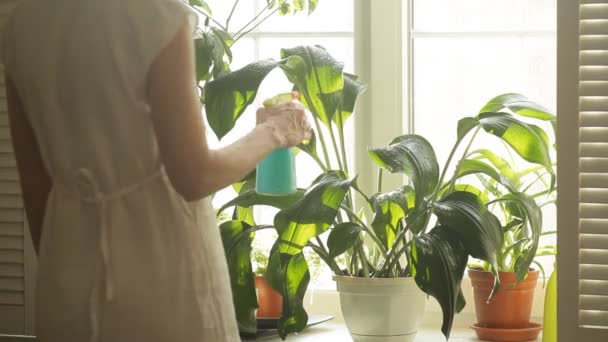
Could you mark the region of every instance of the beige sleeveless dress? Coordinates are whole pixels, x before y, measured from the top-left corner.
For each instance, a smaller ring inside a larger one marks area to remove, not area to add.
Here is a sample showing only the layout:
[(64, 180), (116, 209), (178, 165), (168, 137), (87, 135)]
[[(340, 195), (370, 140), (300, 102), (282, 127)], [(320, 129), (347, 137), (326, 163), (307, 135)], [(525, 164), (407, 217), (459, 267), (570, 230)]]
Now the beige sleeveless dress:
[(39, 144), (47, 169), (53, 180), (53, 188), (48, 201), (40, 252), (36, 312), (36, 333), (42, 342), (83, 342), (87, 341), (120, 342), (203, 342), (239, 341), (231, 295), (227, 268), (218, 228), (208, 199), (188, 204), (172, 187), (162, 167), (145, 92), (147, 72), (154, 59), (184, 25), (197, 19), (180, 0), (23, 0), (7, 25), (3, 56), (7, 73), (16, 85)]

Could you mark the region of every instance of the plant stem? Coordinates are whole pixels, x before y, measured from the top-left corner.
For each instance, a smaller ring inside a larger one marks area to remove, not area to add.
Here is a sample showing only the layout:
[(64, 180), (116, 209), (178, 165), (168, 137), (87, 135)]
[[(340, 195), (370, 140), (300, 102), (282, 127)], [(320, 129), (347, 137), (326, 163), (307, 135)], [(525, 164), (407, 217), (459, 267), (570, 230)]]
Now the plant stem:
[(357, 246), (358, 254), (359, 255), (362, 266), (363, 274), (365, 278), (369, 278), (369, 274), (368, 261), (363, 246), (363, 242), (364, 241), (360, 240)]
[(382, 192), (383, 174), (383, 170), (380, 166), (378, 170), (377, 188), (377, 193), (381, 193)]
[(234, 38), (233, 44), (235, 43), (243, 37), (245, 36), (254, 30), (258, 27), (265, 21), (270, 17), (274, 15), (279, 9), (277, 8), (271, 12), (257, 23), (254, 26), (247, 30), (241, 33), (240, 34), (237, 38), (236, 34)]
[(345, 211), (349, 216), (349, 217), (352, 221), (356, 221), (372, 239), (380, 248), (383, 252), (387, 252), (387, 249), (378, 238), (362, 220), (354, 212), (351, 208), (346, 207), (342, 206), (341, 209)]
[(318, 157), (318, 156), (311, 154), (308, 155), (318, 164), (318, 165), (323, 171), (324, 172), (328, 171), (328, 169)]
[[(385, 258), (385, 260), (381, 269), (382, 271), (386, 266), (387, 262), (390, 260), (394, 257), (398, 257), (403, 251), (396, 251), (397, 244), (394, 244), (388, 252)], [(400, 241), (409, 229), (408, 228), (409, 225), (406, 225), (403, 230), (402, 229), (396, 237), (395, 236), (395, 241)], [(425, 209), (418, 212), (412, 217), (411, 222), (415, 222), (421, 215), (426, 213), (429, 209), (430, 208), (425, 208)], [(411, 243), (409, 241), (408, 245)]]
[(458, 174), (461, 167), (462, 163), (466, 158), (473, 143), (477, 135), (481, 129), (481, 127), (477, 127), (464, 152), (462, 157), (458, 163), (450, 184), (450, 187), (448, 191), (448, 194), (453, 192)]
[(307, 246), (313, 249), (317, 254), (330, 268), (336, 275), (344, 275), (344, 274), (337, 264), (336, 264), (334, 260), (329, 257), (330, 256), (319, 247), (309, 242)]
[(463, 139), (459, 139), (455, 144), (452, 149), (445, 164), (441, 174), (437, 185), (433, 195), (431, 203), (435, 201), (440, 192), (442, 188), (442, 184), (444, 180), (447, 173), (448, 169), (457, 150), (459, 146)]
[(349, 175), (348, 159), (347, 157), (345, 139), (343, 129), (344, 131), (344, 128), (342, 120), (342, 116), (339, 111), (338, 114), (338, 120), (339, 124), (337, 126), (338, 133), (342, 152), (343, 158), (344, 171)]
[(224, 27), (221, 23), (216, 20), (211, 16), (207, 13), (195, 6), (190, 6), (190, 8), (192, 8), (199, 13), (208, 18), (214, 23), (219, 26), (219, 27), (225, 31), (226, 31), (226, 27)]
[(235, 1), (230, 12), (229, 16), (227, 18), (225, 27), (227, 32), (229, 28), (229, 24), (232, 17), (239, 2), (239, 0), (235, 0)]
[(330, 122), (329, 132), (330, 130), (330, 135), (332, 142), (336, 158), (337, 159), (339, 168), (343, 171), (348, 175), (348, 173), (344, 168), (341, 156), (340, 151), (338, 148), (337, 141), (331, 124)]
[(322, 241), (319, 236), (315, 236), (315, 238), (320, 248), (329, 255), (329, 253), (327, 249)]

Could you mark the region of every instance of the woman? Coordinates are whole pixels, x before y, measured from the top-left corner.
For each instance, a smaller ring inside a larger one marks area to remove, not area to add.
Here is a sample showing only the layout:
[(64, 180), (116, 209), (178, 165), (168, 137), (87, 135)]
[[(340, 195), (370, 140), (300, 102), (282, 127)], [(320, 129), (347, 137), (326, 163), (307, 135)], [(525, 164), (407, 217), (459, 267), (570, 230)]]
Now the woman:
[(23, 0), (6, 27), (3, 55), (7, 79), (10, 124), (32, 238), (39, 253), (39, 267), (36, 313), (36, 332), (40, 341), (126, 341), (133, 342), (176, 341), (239, 341), (223, 250), (208, 195), (240, 179), (273, 149), (296, 145), (308, 136), (309, 126), (301, 105), (293, 103), (267, 110), (261, 109), (258, 115), (266, 119), (241, 140), (223, 149), (212, 150), (208, 147), (197, 97), (193, 90), (194, 72), (192, 33), (195, 17), (180, 0), (61, 0), (45, 1)]

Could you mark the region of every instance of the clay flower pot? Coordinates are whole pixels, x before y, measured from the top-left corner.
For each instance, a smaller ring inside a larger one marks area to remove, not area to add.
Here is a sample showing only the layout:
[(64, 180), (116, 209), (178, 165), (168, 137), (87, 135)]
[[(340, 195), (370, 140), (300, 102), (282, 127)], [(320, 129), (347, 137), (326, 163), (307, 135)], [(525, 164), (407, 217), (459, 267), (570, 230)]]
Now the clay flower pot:
[(282, 311), (282, 298), (281, 294), (271, 287), (271, 286), (266, 279), (260, 276), (255, 276), (255, 285), (257, 294), (258, 302), (259, 307), (256, 313), (256, 317), (261, 318), (277, 318), (281, 317)]
[(484, 327), (502, 329), (524, 329), (529, 327), (532, 306), (535, 289), (539, 274), (539, 271), (530, 271), (527, 278), (513, 288), (516, 278), (515, 273), (509, 272), (499, 272), (501, 288), (488, 304), (487, 300), (494, 284), (494, 276), (489, 272), (470, 269), (468, 273), (471, 279), (474, 292), (474, 298), (478, 322), (479, 326)]

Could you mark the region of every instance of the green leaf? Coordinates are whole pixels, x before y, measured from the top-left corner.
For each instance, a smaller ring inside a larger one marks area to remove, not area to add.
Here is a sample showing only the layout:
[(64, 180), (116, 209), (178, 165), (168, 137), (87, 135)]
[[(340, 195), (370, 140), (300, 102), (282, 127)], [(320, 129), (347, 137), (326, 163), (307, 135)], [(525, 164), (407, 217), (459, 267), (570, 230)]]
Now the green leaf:
[(215, 47), (213, 40), (212, 34), (208, 32), (204, 32), (201, 38), (194, 39), (195, 56), (196, 68), (196, 77), (197, 83), (204, 81), (208, 81), (211, 77), (211, 69), (213, 65), (214, 52), (213, 51)]
[(234, 126), (236, 122), (246, 109), (254, 100), (260, 84), (269, 73), (284, 62), (270, 60), (262, 60), (248, 65), (241, 69), (224, 75), (206, 84), (205, 91), (205, 108), (208, 121), (211, 127), (219, 139), (223, 138)]
[(503, 176), (512, 184), (518, 189), (521, 185), (521, 176), (517, 174), (508, 162), (503, 158), (497, 155), (490, 150), (486, 149), (480, 149), (472, 152), (470, 155), (473, 159), (485, 159), (489, 161), (500, 173)]
[(438, 202), (434, 203), (434, 212), (437, 217), (440, 224), (454, 229), (462, 238), (468, 253), (475, 258), (488, 262), (492, 267), (492, 271), (495, 276), (495, 281), (494, 288), (490, 296), (491, 299), (500, 286), (498, 276), (498, 265), (497, 256), (503, 244), (503, 238), (502, 231), (499, 220), (490, 212), (486, 208), (481, 202), (479, 198), (472, 193), (459, 191), (455, 192)]
[(368, 151), (370, 157), (376, 164), (392, 173), (403, 173), (409, 176), (416, 194), (416, 208), (421, 209), (424, 205), (426, 197), (433, 193), (439, 180), (439, 168), (434, 151), (430, 143), (426, 139), (421, 136), (413, 134), (409, 134), (395, 138), (386, 148), (373, 148)]
[(522, 95), (514, 93), (509, 93), (507, 94), (499, 95), (491, 100), (481, 109), (480, 113), (493, 112), (498, 112), (506, 108), (519, 115), (547, 121), (556, 121), (556, 116), (543, 106), (531, 101), (526, 97)]
[(356, 224), (349, 222), (338, 224), (332, 228), (327, 241), (327, 245), (329, 250), (329, 255), (332, 259), (342, 254), (355, 245), (359, 241), (359, 237), (360, 233), (364, 229), (362, 227)]
[(552, 164), (549, 152), (549, 147), (547, 143), (546, 135), (539, 135), (539, 127), (525, 123), (517, 119), (513, 115), (506, 113), (483, 113), (479, 115), (479, 120), (485, 131), (500, 138), (513, 148), (516, 153), (529, 162), (539, 164), (545, 166), (552, 174)]
[(308, 316), (303, 305), (303, 299), (310, 280), (310, 275), (307, 263), (303, 253), (299, 253), (294, 255), (281, 254), (281, 263), (283, 267), (283, 281), (281, 291), (283, 298), (282, 316), (279, 321), (278, 331), (281, 338), (285, 339), (288, 334), (300, 332), (306, 327), (308, 320)]
[(409, 208), (414, 206), (415, 200), (415, 194), (412, 188), (406, 186), (396, 191), (378, 194), (375, 195), (370, 199), (373, 205), (374, 215), (371, 225), (376, 235), (386, 248), (391, 248), (394, 244), (399, 222), (403, 219)]
[(341, 129), (350, 117), (354, 111), (358, 97), (367, 89), (367, 85), (357, 81), (357, 76), (344, 73), (344, 86), (340, 94), (340, 104), (338, 107), (338, 113), (333, 118), (334, 123)]
[[(455, 191), (460, 191), (469, 192), (479, 197), (482, 202), (483, 203), (487, 203), (489, 200), (488, 196), (480, 189), (475, 186), (468, 184), (456, 184), (454, 188)], [(444, 187), (442, 191), (440, 193), (439, 198), (443, 198), (447, 193), (449, 189), (448, 187)]]
[(203, 0), (188, 0), (189, 5), (192, 6), (196, 6), (201, 8), (207, 13), (211, 15), (212, 13), (212, 11), (208, 4)]
[[(518, 257), (515, 262), (514, 271), (517, 276), (517, 283), (524, 280), (533, 261), (537, 250), (540, 238), (542, 234), (542, 210), (532, 198), (521, 192), (514, 192), (503, 196), (500, 200), (508, 201), (517, 206), (519, 210), (520, 215), (523, 214), (521, 218), (526, 220), (528, 224), (522, 225), (522, 236), (531, 243), (524, 246), (523, 250), (518, 253)], [(530, 227), (529, 231), (525, 228)]]
[(474, 159), (466, 159), (461, 162), (460, 167), (456, 176), (458, 178), (473, 174), (483, 174), (495, 180), (506, 188), (511, 191), (516, 191), (515, 187), (507, 178), (503, 176), (498, 172), (491, 166), (482, 161)]
[(453, 229), (442, 226), (437, 226), (428, 233), (413, 237), (410, 255), (412, 273), (420, 289), (437, 300), (442, 309), (443, 315), (442, 331), (445, 337), (449, 339), (455, 312), (464, 307), (464, 299), (461, 292), (461, 283), (468, 259), (468, 255), (460, 236)]
[(304, 10), (305, 4), (305, 0), (294, 0), (293, 2), (295, 11), (300, 11)]
[(294, 56), (300, 57), (301, 61), (297, 68), (291, 67), (283, 68), (288, 78), (298, 89), (303, 95), (301, 101), (309, 106), (311, 112), (319, 118), (327, 127), (331, 127), (331, 123), (335, 111), (337, 107), (337, 101), (328, 101), (327, 96), (335, 96), (335, 93), (342, 91), (344, 84), (343, 71), (343, 63), (337, 61), (322, 46), (299, 46), (294, 48), (281, 50), (281, 58), (288, 58)]
[(308, 9), (309, 15), (313, 13), (316, 9), (318, 5), (318, 0), (308, 0), (308, 5), (309, 11)]
[(288, 3), (284, 1), (280, 1), (279, 4), (279, 15), (283, 16), (284, 15), (291, 13), (291, 5)]
[(306, 153), (316, 160), (320, 160), (317, 150), (317, 138), (316, 133), (313, 129), (312, 134), (312, 135), (308, 143), (303, 143), (299, 145), (298, 144), (298, 149), (305, 152)]
[(469, 117), (466, 117), (458, 121), (458, 126), (457, 131), (458, 139), (459, 141), (463, 139), (471, 130), (479, 125), (479, 121), (477, 119)]
[(251, 228), (247, 223), (239, 221), (228, 221), (221, 224), (220, 229), (222, 240), (226, 253), (226, 259), (230, 275), (231, 286), (236, 313), (240, 332), (255, 333), (257, 330), (257, 325), (255, 312), (258, 307), (257, 298), (255, 290), (254, 275), (250, 259), (253, 234), (249, 234), (245, 237), (242, 236), (243, 232)]
[(336, 217), (338, 210), (348, 191), (355, 179), (346, 179), (345, 175), (340, 171), (330, 171), (321, 175), (313, 184), (303, 197), (293, 205), (280, 211), (275, 217), (274, 224), (279, 236), (281, 243), (279, 247), (280, 252), (292, 255), (300, 253), (302, 248), (306, 245), (311, 238), (319, 235), (326, 231), (333, 223)]
[(219, 210), (219, 214), (230, 207), (237, 206), (248, 208), (257, 205), (262, 205), (274, 207), (280, 209), (284, 209), (294, 204), (304, 196), (304, 190), (299, 189), (297, 192), (283, 195), (273, 195), (259, 194), (254, 190), (246, 191), (224, 205)]

